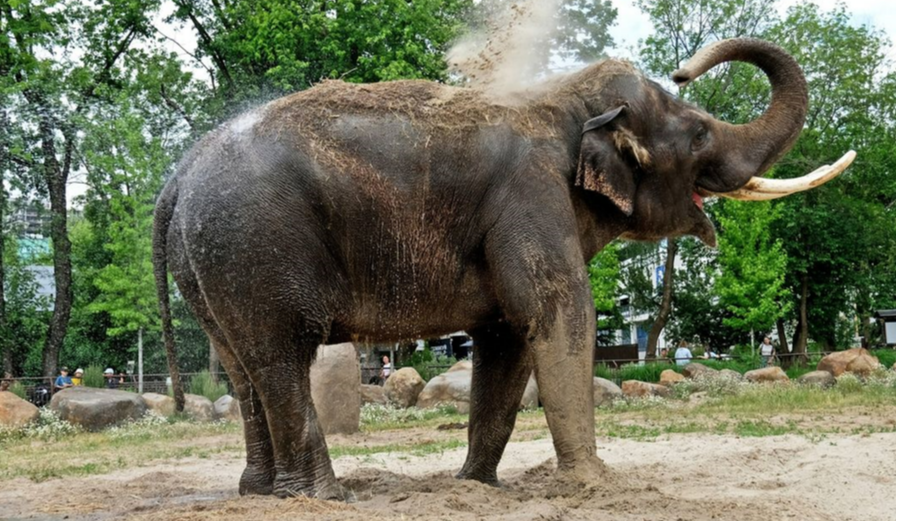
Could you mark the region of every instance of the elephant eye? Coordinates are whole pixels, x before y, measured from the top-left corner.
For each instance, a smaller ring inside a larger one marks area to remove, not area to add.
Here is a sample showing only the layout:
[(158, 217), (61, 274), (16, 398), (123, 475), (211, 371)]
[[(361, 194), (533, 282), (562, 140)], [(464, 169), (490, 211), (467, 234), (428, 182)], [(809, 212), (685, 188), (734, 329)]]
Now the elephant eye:
[(708, 135), (707, 129), (703, 126), (698, 129), (693, 138), (692, 143), (692, 150), (697, 150), (703, 147), (706, 143)]

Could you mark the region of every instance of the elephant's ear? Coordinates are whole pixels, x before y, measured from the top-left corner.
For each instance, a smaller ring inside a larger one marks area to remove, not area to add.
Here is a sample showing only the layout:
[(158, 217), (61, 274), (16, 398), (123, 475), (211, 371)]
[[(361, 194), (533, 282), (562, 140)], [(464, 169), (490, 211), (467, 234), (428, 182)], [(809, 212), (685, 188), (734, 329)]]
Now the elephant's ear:
[(611, 201), (627, 216), (632, 214), (636, 187), (635, 174), (624, 160), (615, 142), (611, 127), (612, 121), (621, 114), (626, 106), (621, 106), (586, 122), (583, 129), (577, 174), (575, 184), (589, 190), (597, 192), (605, 196)]

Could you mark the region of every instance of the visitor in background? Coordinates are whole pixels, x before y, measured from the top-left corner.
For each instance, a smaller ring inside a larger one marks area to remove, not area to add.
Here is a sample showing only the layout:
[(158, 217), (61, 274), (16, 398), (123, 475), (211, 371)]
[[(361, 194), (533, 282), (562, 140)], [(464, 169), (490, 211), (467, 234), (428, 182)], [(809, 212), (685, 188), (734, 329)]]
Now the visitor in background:
[(762, 360), (762, 366), (765, 367), (771, 365), (771, 361), (775, 355), (775, 351), (774, 347), (771, 343), (771, 339), (768, 337), (764, 337), (764, 341), (760, 344), (759, 349)]
[(676, 364), (682, 366), (686, 365), (690, 362), (692, 358), (692, 354), (685, 340), (681, 340), (677, 349), (674, 356)]
[(68, 371), (67, 367), (60, 367), (60, 376), (57, 377), (54, 383), (54, 391), (59, 391), (73, 386), (72, 378), (68, 376)]
[(381, 369), (380, 376), (380, 381), (384, 384), (389, 377), (391, 373), (392, 368), (389, 356), (383, 356), (382, 359), (383, 365)]
[(83, 369), (77, 368), (74, 373), (73, 377), (71, 379), (73, 386), (83, 386)]
[(119, 385), (119, 378), (115, 374), (113, 368), (107, 368), (104, 373), (106, 388), (111, 389), (117, 389)]

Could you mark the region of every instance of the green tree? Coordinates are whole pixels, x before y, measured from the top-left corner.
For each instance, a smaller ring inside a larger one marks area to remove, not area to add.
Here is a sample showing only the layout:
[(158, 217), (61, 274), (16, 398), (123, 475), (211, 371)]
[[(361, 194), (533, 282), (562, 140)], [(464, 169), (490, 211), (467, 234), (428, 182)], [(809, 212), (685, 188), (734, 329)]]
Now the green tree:
[(784, 282), (787, 257), (779, 241), (771, 237), (770, 225), (778, 218), (776, 208), (769, 202), (747, 202), (724, 200), (717, 204), (715, 216), (720, 225), (718, 262), (720, 267), (720, 274), (714, 282), (721, 304), (731, 315), (723, 320), (725, 325), (745, 333), (750, 332), (764, 333), (770, 331), (775, 322), (787, 313), (790, 307)]
[[(622, 324), (622, 317), (617, 305), (620, 289), (620, 266), (618, 256), (618, 243), (614, 242), (602, 249), (590, 262), (587, 267), (588, 275), (597, 317), (597, 328), (600, 335), (600, 331), (616, 330)], [(609, 339), (604, 338), (602, 342), (607, 343)]]

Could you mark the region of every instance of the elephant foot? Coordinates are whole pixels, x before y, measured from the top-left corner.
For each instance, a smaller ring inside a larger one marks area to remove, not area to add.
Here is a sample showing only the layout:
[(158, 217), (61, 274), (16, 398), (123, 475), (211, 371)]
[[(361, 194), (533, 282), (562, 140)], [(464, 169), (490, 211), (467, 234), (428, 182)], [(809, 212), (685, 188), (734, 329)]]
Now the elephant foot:
[(502, 487), (502, 484), (498, 480), (496, 472), (492, 471), (480, 472), (463, 467), (454, 478), (464, 480), (474, 480), (498, 488)]
[(271, 495), (274, 491), (274, 480), (275, 474), (273, 469), (263, 469), (247, 466), (242, 473), (239, 484), (239, 495)]
[(273, 490), (274, 495), (280, 498), (287, 498), (301, 496), (324, 500), (329, 500), (344, 501), (346, 498), (346, 493), (342, 486), (334, 479), (320, 480), (310, 483), (307, 476), (291, 474), (278, 473), (274, 483)]

